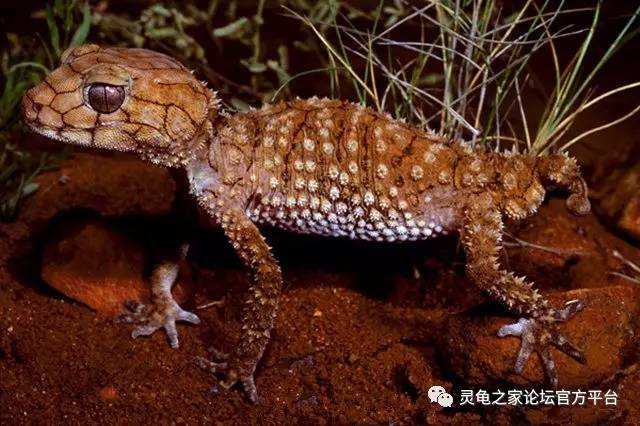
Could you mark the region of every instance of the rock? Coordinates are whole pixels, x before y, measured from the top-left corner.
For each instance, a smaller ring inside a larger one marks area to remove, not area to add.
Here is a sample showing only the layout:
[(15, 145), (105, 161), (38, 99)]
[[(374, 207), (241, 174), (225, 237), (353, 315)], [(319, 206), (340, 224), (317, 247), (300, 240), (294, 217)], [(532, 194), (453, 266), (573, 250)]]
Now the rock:
[(59, 168), (53, 171), (44, 173), (35, 179), (40, 188), (24, 201), (19, 216), (19, 221), (30, 227), (33, 234), (39, 232), (54, 216), (63, 211), (75, 209), (86, 209), (95, 211), (106, 217), (119, 217), (131, 215), (162, 215), (171, 212), (176, 184), (166, 169), (148, 164), (129, 156), (102, 156), (94, 154), (76, 154), (63, 161)]
[(150, 293), (143, 276), (146, 259), (141, 247), (129, 238), (104, 224), (97, 221), (88, 221), (67, 227), (57, 241), (50, 242), (44, 249), (42, 264), (42, 278), (51, 286), (70, 298), (80, 302), (103, 314), (114, 315), (122, 314), (126, 301), (147, 301)]
[(103, 401), (108, 402), (116, 400), (118, 397), (118, 393), (116, 388), (112, 386), (106, 386), (98, 390), (98, 397)]
[[(98, 220), (86, 220), (79, 223), (61, 225), (56, 238), (46, 244), (43, 255), (42, 266), (42, 277), (49, 285), (68, 297), (84, 304), (102, 314), (110, 316), (117, 316), (125, 312), (125, 303), (131, 301), (147, 303), (150, 295), (149, 284), (144, 275), (147, 261), (140, 245), (105, 222)], [(174, 289), (174, 294), (179, 302), (184, 301), (188, 295), (184, 284), (190, 282), (181, 269), (181, 275)]]
[[(56, 170), (44, 173), (35, 179), (40, 188), (23, 201), (17, 222), (0, 225), (1, 246), (7, 244), (13, 249), (1, 251), (17, 258), (29, 250), (32, 237), (41, 233), (54, 217), (61, 217), (60, 213), (75, 210), (90, 210), (104, 217), (149, 216), (167, 215), (172, 211), (176, 184), (167, 170), (146, 163), (133, 157), (121, 155), (107, 156), (84, 153), (79, 153), (65, 159)], [(129, 238), (103, 222), (83, 219), (80, 223), (64, 226), (58, 223), (55, 229), (58, 236), (54, 241), (45, 243), (42, 276), (47, 283), (68, 297), (80, 302), (105, 315), (118, 315), (122, 310), (124, 302), (129, 300), (146, 301), (149, 295), (148, 285), (143, 276), (147, 261), (141, 247)], [(0, 265), (8, 260), (0, 256)]]
[(640, 369), (637, 363), (625, 369), (626, 370), (621, 373), (622, 377), (618, 384), (616, 391), (619, 398), (618, 403), (616, 408), (617, 414), (623, 418), (634, 419), (640, 419), (640, 406), (633, 396), (640, 395)]
[(611, 174), (598, 191), (596, 198), (597, 200), (596, 206), (597, 212), (607, 220), (629, 235), (640, 241), (640, 161), (622, 173), (615, 173)]
[[(599, 384), (615, 375), (623, 366), (628, 356), (636, 350), (637, 341), (635, 337), (640, 304), (640, 291), (631, 285), (595, 289), (584, 289), (548, 295), (552, 304), (558, 307), (568, 300), (581, 299), (587, 306), (572, 319), (560, 326), (561, 331), (578, 347), (584, 351), (587, 359), (586, 365), (582, 365), (556, 349), (552, 349), (552, 355), (556, 363), (560, 387), (573, 388)], [(532, 354), (521, 375), (514, 374), (513, 367), (520, 345), (520, 338), (497, 338), (497, 332), (500, 327), (515, 320), (494, 316), (461, 314), (452, 317), (445, 327), (446, 332), (439, 342), (442, 359), (446, 361), (447, 368), (472, 386), (489, 385), (506, 381), (513, 385), (532, 386), (548, 386), (538, 356)]]
[(621, 253), (623, 257), (635, 262), (640, 261), (640, 252), (621, 239), (609, 233), (598, 221), (596, 215), (588, 215), (584, 217), (575, 217), (567, 211), (564, 200), (552, 199), (540, 208), (539, 213), (519, 224), (517, 229), (509, 231), (521, 241), (513, 243), (513, 238), (505, 235), (505, 240), (508, 244), (506, 252), (508, 256), (502, 261), (519, 275), (524, 275), (540, 289), (564, 289), (593, 288), (629, 284), (611, 272), (618, 272), (628, 275), (630, 272), (616, 252)]

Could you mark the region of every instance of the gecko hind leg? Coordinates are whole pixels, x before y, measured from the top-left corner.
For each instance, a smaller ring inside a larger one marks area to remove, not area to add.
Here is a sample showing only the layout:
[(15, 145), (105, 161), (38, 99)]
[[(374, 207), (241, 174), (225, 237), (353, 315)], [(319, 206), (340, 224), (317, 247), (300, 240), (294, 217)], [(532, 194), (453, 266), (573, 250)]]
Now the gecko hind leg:
[(520, 373), (531, 354), (536, 351), (541, 357), (544, 370), (551, 384), (557, 387), (558, 381), (555, 364), (551, 355), (551, 346), (555, 346), (579, 362), (586, 362), (583, 353), (570, 343), (566, 337), (559, 332), (557, 323), (567, 321), (583, 308), (583, 303), (571, 300), (563, 309), (558, 310), (553, 308), (545, 297), (539, 293), (524, 279), (502, 268), (498, 262), (503, 230), (502, 215), (491, 195), (484, 193), (470, 199), (465, 215), (461, 236), (467, 259), (467, 273), (474, 283), (495, 300), (507, 306), (512, 313), (522, 317), (517, 323), (501, 327), (498, 337), (513, 336), (521, 337), (522, 342), (515, 366), (516, 372)]
[(159, 263), (154, 269), (151, 276), (152, 291), (152, 303), (151, 307), (145, 306), (132, 316), (135, 321), (144, 323), (135, 328), (130, 335), (134, 338), (150, 335), (161, 328), (165, 329), (169, 343), (172, 348), (179, 348), (179, 341), (176, 326), (176, 321), (183, 321), (195, 324), (201, 323), (198, 316), (181, 308), (172, 296), (171, 289), (177, 278), (180, 264), (185, 260), (189, 245), (185, 244), (180, 248), (180, 259), (171, 261), (166, 260)]
[(554, 388), (558, 388), (558, 381), (555, 364), (550, 354), (549, 345), (553, 345), (577, 361), (584, 364), (586, 359), (582, 351), (576, 347), (561, 333), (557, 329), (556, 323), (567, 321), (584, 308), (584, 304), (577, 300), (566, 303), (564, 308), (553, 312), (552, 316), (544, 319), (538, 318), (520, 318), (517, 323), (509, 324), (502, 327), (498, 332), (498, 337), (515, 336), (521, 338), (521, 346), (513, 369), (520, 375), (528, 359), (533, 352), (537, 352), (541, 359), (542, 365), (546, 374)]

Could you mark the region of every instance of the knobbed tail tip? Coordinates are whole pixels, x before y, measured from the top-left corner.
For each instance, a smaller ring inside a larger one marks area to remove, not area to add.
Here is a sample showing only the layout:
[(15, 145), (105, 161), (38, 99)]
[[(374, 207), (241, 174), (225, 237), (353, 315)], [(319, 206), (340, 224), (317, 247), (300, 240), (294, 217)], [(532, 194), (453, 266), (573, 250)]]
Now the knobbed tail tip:
[(586, 196), (582, 194), (572, 194), (567, 198), (566, 203), (567, 209), (573, 214), (577, 216), (583, 216), (588, 214), (591, 210), (591, 206), (590, 202)]

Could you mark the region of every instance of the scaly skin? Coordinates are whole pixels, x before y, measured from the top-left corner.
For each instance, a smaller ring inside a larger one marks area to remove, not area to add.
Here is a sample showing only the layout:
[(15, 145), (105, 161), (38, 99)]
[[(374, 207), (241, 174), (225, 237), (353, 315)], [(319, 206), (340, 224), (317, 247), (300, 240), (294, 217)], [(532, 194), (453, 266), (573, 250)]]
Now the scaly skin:
[[(522, 278), (500, 268), (498, 261), (504, 217), (519, 220), (535, 213), (544, 198), (546, 186), (551, 184), (568, 189), (567, 208), (577, 215), (590, 211), (586, 187), (575, 160), (561, 153), (542, 157), (489, 152), (456, 143), (355, 104), (327, 99), (294, 100), (231, 116), (220, 111), (216, 95), (181, 65), (165, 55), (141, 49), (103, 48), (89, 44), (64, 52), (63, 63), (43, 83), (27, 92), (23, 100), (24, 121), (36, 132), (72, 144), (132, 152), (156, 164), (187, 170), (192, 193), (214, 222), (221, 226), (240, 258), (252, 273), (252, 285), (244, 307), (242, 335), (233, 352), (216, 364), (200, 358), (198, 364), (224, 377), (225, 388), (240, 382), (253, 402), (257, 400), (253, 375), (274, 325), (282, 283), (280, 268), (255, 223), (267, 224), (295, 232), (380, 241), (420, 240), (459, 231), (467, 257), (467, 273), (480, 288), (524, 318), (517, 323), (503, 327), (498, 334), (523, 336), (515, 370), (520, 371), (533, 351), (538, 352), (551, 382), (557, 386), (557, 377), (549, 349), (552, 344), (583, 363), (585, 357), (558, 332), (556, 322), (567, 320), (584, 306), (576, 300), (557, 311)], [(166, 262), (157, 272), (154, 287), (162, 302), (149, 324), (134, 331), (135, 335), (149, 334), (168, 321), (165, 328), (175, 336), (175, 319), (198, 320), (178, 307), (166, 292), (175, 278)]]

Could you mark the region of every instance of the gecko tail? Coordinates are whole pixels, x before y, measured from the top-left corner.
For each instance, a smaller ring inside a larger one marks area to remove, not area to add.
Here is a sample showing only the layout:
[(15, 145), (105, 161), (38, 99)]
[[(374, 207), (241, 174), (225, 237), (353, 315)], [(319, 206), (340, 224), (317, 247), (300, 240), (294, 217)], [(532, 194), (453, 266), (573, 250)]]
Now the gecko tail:
[(566, 189), (569, 193), (566, 203), (567, 209), (573, 214), (577, 216), (583, 216), (587, 214), (591, 211), (591, 205), (588, 196), (588, 188), (575, 158), (570, 156), (565, 153), (557, 153), (539, 157), (537, 163), (537, 168), (539, 175), (543, 181), (561, 186)]

